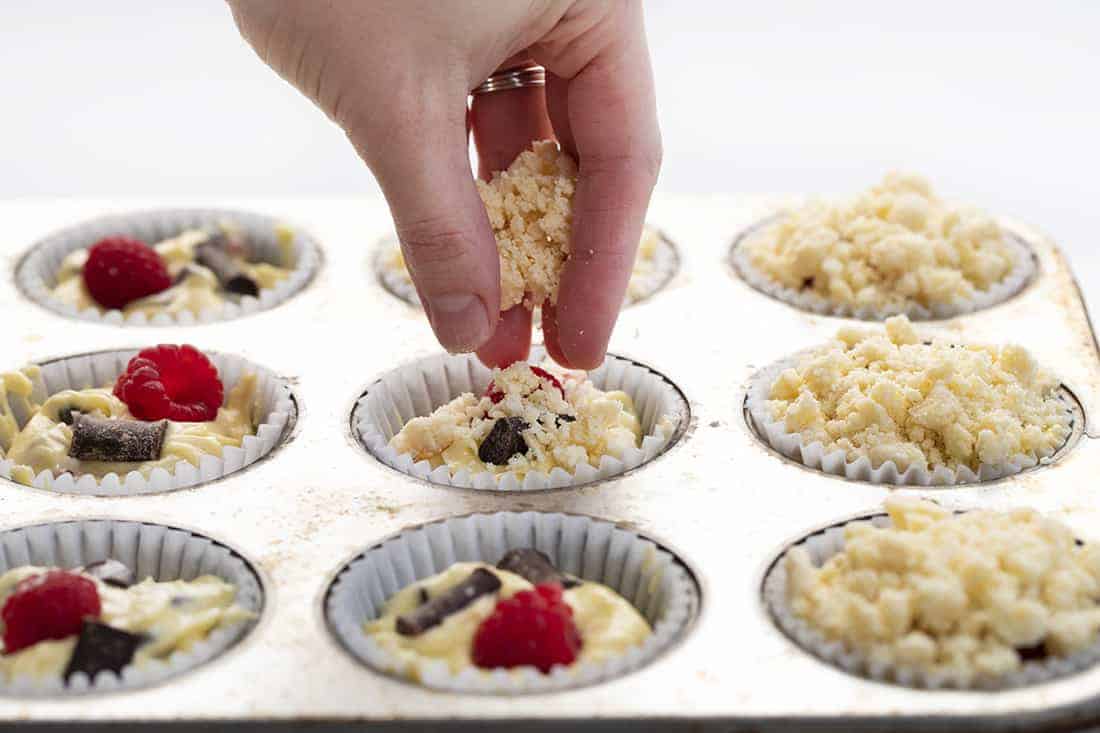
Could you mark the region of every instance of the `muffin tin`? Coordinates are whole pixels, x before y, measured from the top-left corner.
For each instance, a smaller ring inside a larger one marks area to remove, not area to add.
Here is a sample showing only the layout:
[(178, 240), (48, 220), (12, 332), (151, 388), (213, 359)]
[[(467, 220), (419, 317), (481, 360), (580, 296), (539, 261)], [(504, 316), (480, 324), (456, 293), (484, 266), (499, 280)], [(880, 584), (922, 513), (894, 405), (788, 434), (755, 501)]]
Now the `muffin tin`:
[[(750, 289), (725, 262), (736, 233), (790, 201), (764, 198), (657, 196), (647, 217), (682, 245), (680, 273), (655, 297), (623, 311), (610, 350), (650, 366), (673, 381), (690, 402), (692, 420), (686, 432), (664, 456), (621, 477), (573, 489), (490, 493), (433, 485), (389, 469), (365, 452), (352, 435), (350, 416), (356, 400), (370, 384), (395, 366), (440, 353), (423, 316), (388, 294), (362, 267), (363, 250), (391, 227), (381, 201), (331, 200), (201, 202), (265, 212), (302, 227), (319, 241), (326, 261), (310, 285), (276, 309), (198, 327), (125, 327), (75, 321), (39, 308), (15, 288), (14, 266), (29, 245), (61, 226), (158, 202), (16, 202), (0, 204), (6, 232), (0, 246), (8, 270), (0, 301), (8, 336), (1, 370), (72, 354), (174, 341), (240, 355), (289, 378), (298, 402), (295, 432), (271, 458), (212, 484), (162, 495), (109, 498), (60, 495), (0, 481), (1, 529), (68, 520), (108, 518), (182, 526), (232, 546), (256, 569), (265, 591), (262, 616), (245, 639), (202, 667), (155, 687), (62, 699), (0, 698), (0, 721), (181, 724), (180, 729), (264, 724), (285, 731), (308, 720), (311, 729), (360, 729), (367, 723), (466, 729), (541, 723), (565, 729), (630, 727), (652, 719), (694, 729), (802, 730), (815, 727), (845, 730), (888, 725), (907, 730), (1061, 730), (1100, 722), (1100, 666), (1038, 686), (999, 692), (920, 691), (863, 679), (833, 668), (800, 649), (775, 627), (762, 602), (763, 575), (783, 548), (817, 529), (878, 511), (890, 490), (929, 497), (952, 509), (1030, 506), (1067, 522), (1082, 539), (1100, 539), (1100, 504), (1095, 497), (1100, 460), (1094, 417), (1100, 407), (1100, 358), (1084, 305), (1061, 252), (1039, 232), (1021, 224), (1002, 222), (1034, 248), (1040, 273), (1024, 291), (1004, 304), (968, 316), (919, 326), (977, 341), (1020, 341), (1060, 375), (1083, 407), (1083, 435), (1057, 462), (1000, 481), (945, 489), (893, 488), (805, 471), (763, 446), (745, 422), (743, 408), (747, 380), (762, 367), (828, 338), (844, 320), (801, 312)], [(678, 640), (649, 664), (619, 678), (577, 689), (511, 696), (434, 691), (372, 671), (349, 654), (329, 629), (324, 604), (331, 582), (349, 561), (406, 529), (453, 517), (504, 511), (577, 514), (615, 523), (657, 542), (688, 568), (701, 590), (699, 612)]]

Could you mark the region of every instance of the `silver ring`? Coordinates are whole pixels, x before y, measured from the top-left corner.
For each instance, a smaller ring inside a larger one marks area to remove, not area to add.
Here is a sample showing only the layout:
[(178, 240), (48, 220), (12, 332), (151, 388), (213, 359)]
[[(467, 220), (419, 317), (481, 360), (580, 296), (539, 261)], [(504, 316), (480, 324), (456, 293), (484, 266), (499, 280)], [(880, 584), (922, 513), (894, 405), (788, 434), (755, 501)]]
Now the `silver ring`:
[(515, 67), (496, 72), (474, 89), (471, 94), (476, 95), (526, 87), (540, 87), (545, 86), (546, 80), (544, 67), (538, 65), (531, 64)]

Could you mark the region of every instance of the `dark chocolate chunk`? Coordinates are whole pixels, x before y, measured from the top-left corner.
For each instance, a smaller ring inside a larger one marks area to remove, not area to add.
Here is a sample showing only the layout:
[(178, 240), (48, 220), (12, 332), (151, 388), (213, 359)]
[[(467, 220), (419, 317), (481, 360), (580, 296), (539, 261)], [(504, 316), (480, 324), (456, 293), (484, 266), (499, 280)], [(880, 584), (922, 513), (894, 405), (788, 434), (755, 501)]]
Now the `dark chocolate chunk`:
[(418, 593), (419, 605), (423, 605), (430, 600), (429, 594), (425, 588), (421, 587)]
[(167, 424), (164, 420), (149, 422), (134, 420), (101, 418), (77, 413), (73, 417), (72, 431), (73, 435), (68, 455), (79, 460), (90, 460), (114, 462), (138, 462), (160, 459)]
[(568, 576), (557, 570), (545, 554), (533, 548), (518, 548), (508, 551), (498, 562), (496, 567), (502, 570), (511, 572), (522, 577), (534, 585), (545, 583), (556, 583), (567, 589), (575, 587), (582, 583), (578, 580)]
[(801, 290), (805, 290), (813, 288), (815, 283), (815, 277), (807, 277), (802, 280), (801, 286)]
[(483, 568), (478, 568), (465, 580), (431, 599), (411, 612), (400, 616), (396, 620), (396, 629), (398, 633), (407, 636), (418, 635), (440, 624), (448, 616), (459, 611), (469, 605), (481, 596), (496, 592), (502, 584), (495, 574)]
[(72, 425), (75, 414), (80, 414), (71, 406), (66, 406), (58, 409), (58, 417), (61, 422), (67, 425)]
[(555, 423), (556, 427), (560, 427), (562, 423), (574, 423), (577, 419), (575, 416), (566, 414), (557, 414), (555, 417)]
[(527, 453), (528, 447), (522, 435), (522, 431), (528, 428), (529, 424), (519, 417), (498, 418), (490, 432), (483, 441), (478, 450), (478, 456), (481, 461), (497, 465), (506, 465), (513, 455)]
[(241, 295), (257, 296), (259, 292), (258, 284), (240, 269), (227, 251), (225, 235), (216, 234), (196, 248), (196, 258), (198, 262), (209, 269), (214, 273), (223, 289), (229, 292)]
[(90, 680), (94, 680), (96, 674), (103, 670), (109, 670), (117, 674), (131, 662), (136, 651), (148, 638), (143, 635), (135, 634), (92, 620), (85, 620), (78, 640), (64, 673), (64, 678), (67, 683), (71, 676), (79, 672), (85, 673)]
[(113, 559), (106, 559), (88, 565), (83, 568), (84, 573), (98, 579), (106, 584), (120, 588), (127, 588), (135, 584), (135, 577), (133, 572), (128, 566), (121, 562)]
[(1043, 642), (1027, 647), (1017, 647), (1016, 650), (1022, 661), (1037, 661), (1046, 659), (1049, 656)]
[(185, 266), (181, 268), (181, 269), (175, 279), (173, 284), (178, 285), (182, 283), (191, 275), (193, 271), (190, 266)]

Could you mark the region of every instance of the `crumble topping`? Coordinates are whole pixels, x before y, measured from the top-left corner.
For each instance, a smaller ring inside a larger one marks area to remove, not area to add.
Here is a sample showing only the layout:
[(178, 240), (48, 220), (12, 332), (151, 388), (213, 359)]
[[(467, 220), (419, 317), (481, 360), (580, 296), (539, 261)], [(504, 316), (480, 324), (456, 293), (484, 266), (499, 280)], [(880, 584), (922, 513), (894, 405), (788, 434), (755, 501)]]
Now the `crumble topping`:
[(501, 282), (501, 312), (523, 303), (529, 309), (546, 302), (556, 303), (561, 270), (570, 253), (571, 240), (572, 201), (577, 173), (577, 164), (552, 141), (534, 142), (531, 149), (521, 153), (505, 171), (494, 172), (489, 182), (476, 182), (495, 236), (500, 256)]
[(844, 549), (817, 568), (804, 547), (794, 547), (785, 555), (790, 609), (830, 639), (841, 641), (870, 661), (943, 673), (966, 684), (978, 677), (995, 677), (1021, 669), (1024, 659), (1070, 655), (1094, 642), (1100, 621), (1100, 546), (1093, 543), (1079, 545), (1068, 527), (1028, 509), (950, 513), (930, 502), (893, 496), (885, 502), (892, 526), (880, 529), (869, 522), (855, 522), (844, 528)]
[[(572, 472), (583, 462), (597, 467), (603, 455), (619, 457), (627, 450), (641, 444), (641, 426), (630, 396), (621, 391), (602, 392), (586, 379), (583, 372), (568, 372), (551, 368), (543, 374), (551, 374), (563, 385), (561, 390), (549, 379), (536, 373), (529, 364), (519, 362), (505, 369), (494, 370), (492, 388), (499, 399), (466, 393), (443, 405), (427, 416), (412, 418), (390, 442), (398, 453), (411, 453), (416, 461), (428, 460), (434, 468), (443, 465), (472, 472), (515, 473), (521, 478), (530, 471), (550, 472), (556, 466)], [(518, 452), (501, 464), (482, 461), (478, 451), (501, 419), (518, 419), (525, 452)]]
[(783, 422), (787, 432), (800, 434), (807, 444), (818, 440), (829, 450), (843, 449), (850, 461), (867, 456), (875, 468), (892, 460), (901, 472), (912, 466), (978, 469), (982, 463), (1001, 463), (1021, 454), (1036, 459), (1053, 454), (1070, 435), (1071, 415), (1057, 395), (1059, 380), (1041, 368), (1024, 348), (1014, 345), (998, 346), (958, 344), (936, 339), (922, 342), (905, 315), (887, 319), (884, 331), (842, 327), (834, 341), (802, 357), (796, 366), (783, 370), (770, 388), (768, 406), (774, 419)]
[(880, 184), (848, 200), (835, 203), (818, 200), (786, 213), (780, 220), (747, 239), (742, 245), (749, 264), (757, 271), (785, 287), (800, 292), (812, 292), (833, 303), (856, 307), (873, 307), (902, 313), (915, 305), (926, 307), (965, 301), (1005, 279), (1015, 266), (1017, 253), (1004, 242), (1004, 233), (993, 219), (983, 212), (952, 206), (935, 196), (927, 180), (915, 175), (894, 172), (886, 175)]

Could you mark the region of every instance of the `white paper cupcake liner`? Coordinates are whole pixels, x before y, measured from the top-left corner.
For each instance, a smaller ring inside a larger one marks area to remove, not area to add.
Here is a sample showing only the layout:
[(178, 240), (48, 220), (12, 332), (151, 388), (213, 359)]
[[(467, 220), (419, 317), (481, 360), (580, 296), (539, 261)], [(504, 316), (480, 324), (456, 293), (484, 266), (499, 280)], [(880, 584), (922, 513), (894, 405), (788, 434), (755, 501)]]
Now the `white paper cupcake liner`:
[(1002, 303), (1020, 292), (1032, 280), (1037, 270), (1035, 257), (1029, 246), (1013, 233), (1006, 231), (1004, 241), (1015, 254), (1015, 265), (1005, 278), (984, 291), (979, 291), (970, 299), (948, 303), (933, 304), (930, 308), (914, 303), (908, 305), (896, 304), (881, 307), (859, 306), (829, 300), (813, 291), (802, 292), (782, 285), (754, 267), (743, 244), (750, 238), (775, 221), (777, 217), (770, 217), (739, 233), (731, 248), (730, 262), (739, 275), (754, 289), (797, 308), (817, 314), (874, 321), (882, 321), (891, 316), (904, 314), (914, 321), (945, 319), (975, 312)]
[[(44, 524), (0, 532), (0, 574), (17, 567), (29, 565), (70, 569), (107, 559), (118, 560), (132, 569), (138, 582), (150, 576), (158, 581), (191, 580), (202, 575), (214, 575), (236, 586), (236, 604), (258, 615), (263, 608), (263, 590), (257, 574), (241, 556), (225, 545), (190, 531), (134, 521), (112, 520), (80, 520)], [(193, 669), (217, 656), (239, 641), (255, 622), (245, 621), (216, 628), (204, 639), (185, 651), (177, 651), (166, 658), (124, 668), (120, 676), (105, 670), (90, 679), (83, 673), (73, 674), (67, 686), (61, 677), (40, 679), (27, 676), (0, 682), (0, 693), (19, 696), (87, 694), (138, 688), (158, 683)]]
[[(1100, 639), (1088, 647), (1070, 656), (1025, 661), (1020, 670), (997, 678), (982, 677), (968, 683), (948, 673), (909, 667), (888, 665), (869, 660), (840, 641), (828, 639), (816, 628), (791, 610), (788, 601), (787, 576), (784, 552), (767, 573), (763, 586), (764, 602), (776, 624), (793, 641), (810, 654), (849, 673), (879, 681), (926, 689), (952, 688), (998, 690), (1037, 684), (1084, 670), (1100, 661)], [(844, 549), (844, 528), (853, 522), (845, 522), (810, 535), (794, 545), (806, 549), (815, 567), (820, 567), (829, 559)], [(870, 522), (879, 527), (891, 527), (890, 518), (883, 513), (852, 521)]]
[[(666, 286), (679, 271), (680, 259), (676, 245), (662, 232), (657, 229), (658, 243), (648, 271), (632, 276), (624, 300), (625, 307), (647, 300)], [(379, 281), (388, 292), (413, 307), (420, 308), (421, 304), (415, 288), (404, 265), (395, 264), (394, 259), (396, 253), (400, 252), (400, 244), (393, 235), (384, 238), (379, 242), (372, 257), (372, 266)], [(534, 317), (540, 317), (537, 311)]]
[[(293, 227), (293, 262), (284, 262), (276, 231), (281, 223), (276, 219), (254, 213), (211, 209), (155, 210), (98, 218), (60, 231), (36, 243), (23, 258), (16, 269), (17, 284), (25, 295), (38, 304), (60, 315), (87, 321), (116, 325), (149, 326), (172, 326), (223, 321), (269, 309), (287, 300), (307, 285), (320, 265), (321, 257), (318, 245), (309, 235)], [(106, 236), (124, 235), (137, 238), (151, 245), (189, 229), (214, 227), (230, 221), (244, 232), (252, 249), (251, 259), (292, 268), (288, 277), (271, 288), (262, 289), (257, 297), (243, 296), (237, 302), (227, 299), (217, 307), (213, 307), (198, 314), (186, 311), (175, 314), (160, 313), (150, 318), (141, 312), (124, 316), (120, 310), (79, 309), (54, 297), (52, 293), (62, 261), (70, 252), (88, 247)]]
[[(632, 398), (644, 436), (640, 447), (632, 448), (619, 458), (605, 454), (597, 467), (582, 463), (573, 474), (557, 466), (549, 474), (534, 471), (519, 479), (515, 473), (453, 471), (445, 465), (433, 469), (428, 461), (415, 462), (409, 454), (400, 454), (388, 444), (411, 418), (426, 415), (465, 392), (484, 393), (493, 373), (470, 354), (444, 355), (427, 358), (393, 370), (374, 383), (357, 402), (351, 418), (354, 433), (363, 446), (380, 461), (409, 475), (441, 485), (488, 490), (538, 490), (576, 486), (610, 478), (636, 468), (662, 454), (682, 433), (689, 420), (689, 407), (682, 393), (666, 378), (641, 364), (610, 354), (599, 368), (588, 373), (589, 380), (600, 390), (622, 390)], [(537, 346), (532, 349), (530, 363), (537, 364), (544, 358), (545, 350)], [(671, 424), (661, 422), (667, 416)]]
[(678, 272), (680, 265), (680, 255), (674, 243), (662, 230), (654, 229), (657, 236), (657, 244), (648, 271), (633, 274), (629, 282), (623, 307), (646, 301), (668, 285)]
[(789, 432), (782, 420), (774, 420), (767, 404), (771, 387), (784, 369), (796, 366), (801, 356), (796, 354), (759, 371), (751, 380), (745, 399), (745, 407), (750, 427), (759, 439), (782, 455), (815, 470), (856, 481), (907, 486), (943, 487), (992, 481), (1016, 474), (1047, 461), (1071, 445), (1080, 429), (1076, 399), (1064, 387), (1059, 390), (1058, 399), (1062, 401), (1071, 417), (1069, 437), (1060, 447), (1037, 456), (1018, 454), (1005, 461), (981, 464), (976, 472), (967, 466), (960, 466), (957, 470), (941, 465), (930, 470), (921, 466), (911, 466), (903, 471), (891, 460), (875, 468), (867, 456), (850, 460), (845, 450), (838, 448), (829, 451), (821, 441), (806, 443), (801, 434)]
[(700, 602), (700, 589), (681, 561), (652, 541), (605, 521), (571, 515), (528, 512), (480, 514), (450, 519), (410, 529), (366, 551), (342, 569), (326, 595), (325, 610), (330, 629), (346, 649), (373, 669), (405, 678), (413, 673), (365, 633), (364, 624), (381, 616), (386, 601), (406, 586), (445, 570), (456, 562), (496, 563), (507, 550), (531, 546), (546, 554), (559, 570), (610, 587), (633, 605), (650, 624), (653, 633), (640, 645), (605, 663), (557, 667), (545, 676), (532, 667), (490, 670), (471, 667), (454, 675), (443, 661), (426, 662), (416, 668), (416, 680), (431, 688), (465, 692), (496, 693), (541, 692), (592, 684), (621, 676), (648, 663), (682, 636), (695, 616)]
[[(254, 435), (244, 436), (241, 447), (224, 446), (221, 456), (205, 454), (197, 467), (182, 459), (171, 471), (158, 467), (145, 476), (136, 469), (121, 476), (111, 473), (98, 480), (94, 475), (75, 476), (71, 473), (56, 475), (48, 469), (38, 473), (30, 484), (34, 487), (62, 493), (105, 496), (125, 496), (165, 492), (211, 482), (240, 470), (268, 455), (290, 431), (297, 414), (296, 405), (288, 383), (268, 369), (237, 356), (206, 352), (218, 371), (226, 397), (244, 374), (254, 373), (257, 378), (255, 397), (262, 417)], [(137, 350), (117, 350), (61, 358), (39, 365), (38, 374), (33, 376), (32, 401), (40, 405), (48, 396), (67, 389), (76, 390), (113, 385)], [(30, 417), (21, 401), (15, 400), (12, 406), (21, 428)], [(0, 463), (0, 477), (11, 479), (15, 462), (4, 458)]]

